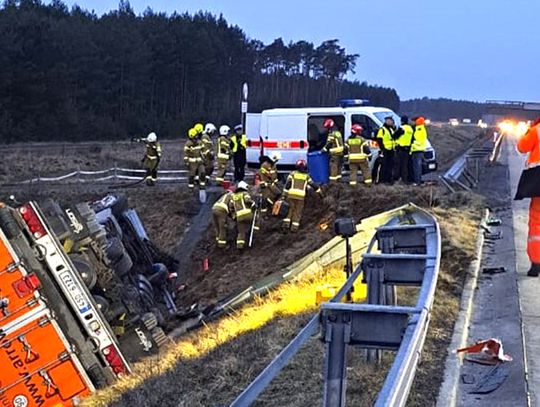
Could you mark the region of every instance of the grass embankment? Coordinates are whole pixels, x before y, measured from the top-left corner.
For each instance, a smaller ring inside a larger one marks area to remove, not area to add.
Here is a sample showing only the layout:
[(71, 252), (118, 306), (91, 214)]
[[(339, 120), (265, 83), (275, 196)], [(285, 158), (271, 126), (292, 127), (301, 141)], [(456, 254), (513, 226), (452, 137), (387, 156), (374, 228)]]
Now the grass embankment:
[[(315, 289), (319, 285), (344, 281), (342, 270), (334, 270), (281, 286), (270, 294), (242, 307), (228, 316), (186, 336), (163, 355), (145, 360), (136, 365), (135, 374), (98, 393), (84, 403), (89, 406), (212, 406), (228, 404), (262, 370), (302, 327), (316, 311), (315, 302)], [(461, 291), (470, 262), (473, 258), (476, 233), (481, 211), (481, 203), (475, 196), (459, 194), (459, 200), (435, 196), (431, 201), (437, 206), (431, 208), (441, 226), (443, 247), (441, 268), (432, 318), (418, 373), (411, 394), (409, 404), (415, 406), (433, 405), (442, 377), (446, 353), (459, 307)], [(322, 375), (323, 347), (318, 338), (313, 338), (261, 396), (256, 406), (298, 406), (319, 405), (322, 393)], [(349, 368), (348, 401), (350, 405), (371, 406), (378, 392), (393, 358), (393, 353), (385, 353), (381, 365), (367, 365), (358, 349), (349, 351)], [(400, 303), (411, 302), (411, 293), (399, 291)]]

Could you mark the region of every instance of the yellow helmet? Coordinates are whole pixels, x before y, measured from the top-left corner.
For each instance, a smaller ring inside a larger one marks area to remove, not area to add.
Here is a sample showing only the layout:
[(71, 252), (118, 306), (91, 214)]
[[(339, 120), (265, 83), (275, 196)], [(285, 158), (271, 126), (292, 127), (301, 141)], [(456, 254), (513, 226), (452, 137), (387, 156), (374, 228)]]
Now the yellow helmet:
[(198, 133), (202, 133), (204, 129), (204, 128), (203, 124), (199, 123), (196, 123), (193, 127), (197, 134)]
[(197, 132), (195, 128), (192, 128), (188, 130), (188, 136), (189, 138), (193, 138), (197, 136)]

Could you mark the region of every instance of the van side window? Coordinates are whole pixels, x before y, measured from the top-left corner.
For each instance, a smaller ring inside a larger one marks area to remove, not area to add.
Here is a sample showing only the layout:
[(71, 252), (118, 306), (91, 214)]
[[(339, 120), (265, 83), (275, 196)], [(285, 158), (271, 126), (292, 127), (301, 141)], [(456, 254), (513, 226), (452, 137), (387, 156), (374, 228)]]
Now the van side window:
[(342, 115), (328, 116), (330, 115), (309, 115), (307, 123), (307, 135), (309, 148), (309, 152), (321, 150), (326, 143), (327, 135), (326, 131), (323, 126), (324, 121), (328, 118), (332, 119), (343, 136), (346, 137), (344, 130), (345, 122), (345, 117)]
[(371, 118), (367, 116), (362, 114), (352, 115), (352, 124), (357, 124), (361, 125), (363, 129), (363, 133), (362, 133), (365, 138), (374, 138), (377, 131), (379, 127)]

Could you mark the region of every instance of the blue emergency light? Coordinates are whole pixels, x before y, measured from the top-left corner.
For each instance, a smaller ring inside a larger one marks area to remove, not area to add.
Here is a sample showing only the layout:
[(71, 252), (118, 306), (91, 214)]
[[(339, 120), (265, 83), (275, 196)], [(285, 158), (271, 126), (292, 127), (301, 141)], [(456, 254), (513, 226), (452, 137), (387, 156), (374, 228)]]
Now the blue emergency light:
[(338, 101), (338, 105), (343, 108), (359, 106), (365, 106), (369, 104), (369, 100), (365, 99), (342, 99)]

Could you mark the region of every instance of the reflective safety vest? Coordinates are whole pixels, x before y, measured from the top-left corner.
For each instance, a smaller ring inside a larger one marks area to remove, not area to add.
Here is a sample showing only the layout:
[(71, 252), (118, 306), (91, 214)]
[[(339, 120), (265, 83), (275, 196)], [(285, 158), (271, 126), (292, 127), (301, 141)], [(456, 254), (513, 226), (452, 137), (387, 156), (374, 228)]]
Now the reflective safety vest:
[(427, 147), (427, 131), (425, 125), (417, 125), (414, 130), (413, 137), (413, 141), (411, 147), (411, 153), (416, 152), (424, 152)]
[(414, 130), (412, 126), (408, 124), (405, 124), (401, 126), (401, 127), (403, 131), (403, 134), (397, 139), (396, 144), (401, 147), (409, 147), (411, 146), (413, 134)]
[(517, 144), (517, 148), (519, 152), (524, 153), (529, 153), (527, 161), (527, 168), (531, 168), (540, 166), (540, 124), (530, 128), (518, 141)]
[(276, 182), (278, 177), (277, 174), (277, 170), (275, 166), (267, 162), (263, 162), (265, 163), (262, 163), (259, 172), (259, 176), (261, 183), (261, 184), (265, 184), (267, 185), (272, 184)]
[(313, 182), (309, 174), (298, 171), (293, 171), (288, 177), (286, 184), (288, 188), (286, 191), (288, 196), (294, 198), (301, 199), (305, 198), (308, 185), (313, 185)]
[(240, 191), (232, 194), (232, 199), (234, 211), (237, 220), (241, 220), (247, 218), (252, 212), (251, 206), (252, 202), (248, 192), (244, 191)]
[(327, 139), (326, 145), (325, 145), (324, 149), (330, 152), (330, 155), (335, 156), (342, 156), (344, 148), (343, 145), (343, 140), (342, 136), (340, 132), (336, 130), (333, 131), (329, 132)]
[(230, 210), (229, 206), (231, 201), (232, 196), (232, 192), (227, 192), (221, 196), (215, 203), (212, 207), (213, 211), (219, 211), (224, 212), (228, 214)]
[(231, 136), (232, 150), (233, 154), (238, 152), (240, 148), (240, 150), (245, 150), (247, 147), (247, 138), (245, 134), (240, 135), (240, 143), (238, 143), (238, 138), (237, 134), (233, 134), (232, 138)]
[(186, 143), (184, 147), (184, 161), (192, 163), (202, 162), (202, 158), (201, 154), (202, 152), (202, 145), (199, 139), (189, 139)]
[(146, 154), (145, 152), (146, 158), (147, 158), (151, 160), (156, 160), (160, 158), (162, 153), (162, 151), (161, 146), (159, 142), (154, 142), (156, 143), (146, 143)]
[(384, 149), (387, 150), (394, 150), (395, 146), (395, 142), (392, 137), (394, 130), (392, 129), (387, 128), (386, 126), (381, 126), (383, 127), (380, 127), (377, 133), (377, 138), (382, 140), (382, 144)]
[(201, 136), (202, 150), (202, 154), (205, 159), (210, 160), (211, 156), (211, 154), (213, 151), (213, 143), (211, 138), (209, 134), (203, 133), (202, 138)]
[(229, 160), (230, 158), (230, 153), (231, 149), (230, 145), (230, 141), (227, 136), (221, 136), (218, 138), (217, 149), (217, 158), (220, 160)]
[(366, 152), (369, 146), (369, 142), (360, 137), (352, 136), (346, 141), (346, 144), (349, 158), (349, 162), (355, 163), (356, 162), (360, 162), (364, 160), (369, 158), (369, 156)]

